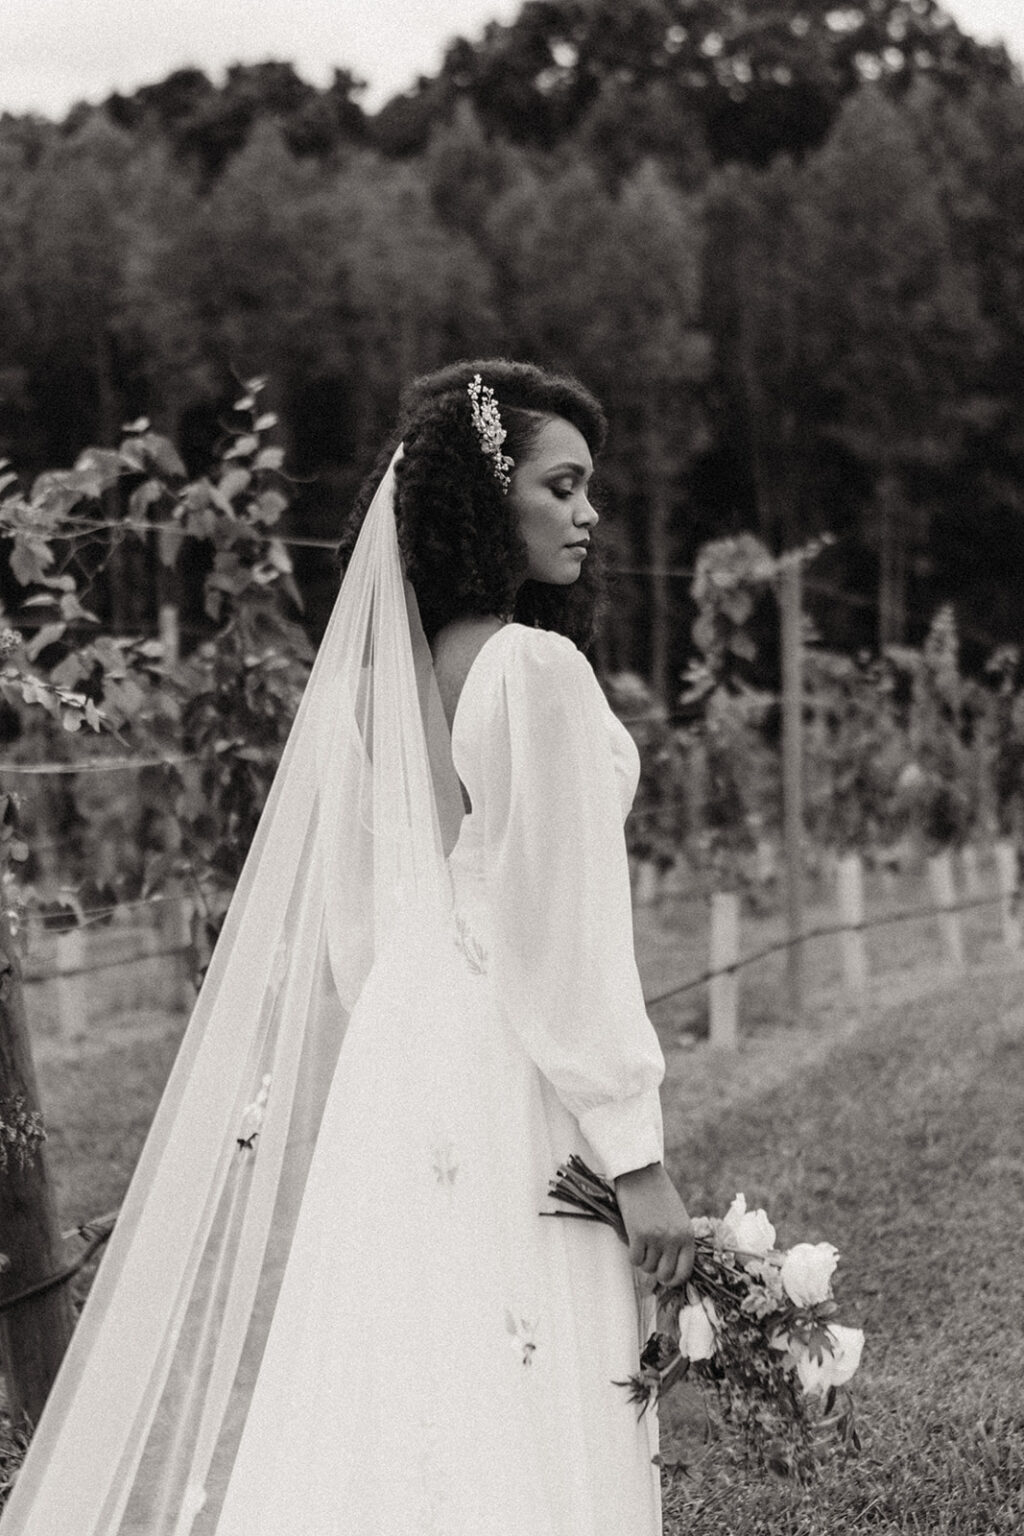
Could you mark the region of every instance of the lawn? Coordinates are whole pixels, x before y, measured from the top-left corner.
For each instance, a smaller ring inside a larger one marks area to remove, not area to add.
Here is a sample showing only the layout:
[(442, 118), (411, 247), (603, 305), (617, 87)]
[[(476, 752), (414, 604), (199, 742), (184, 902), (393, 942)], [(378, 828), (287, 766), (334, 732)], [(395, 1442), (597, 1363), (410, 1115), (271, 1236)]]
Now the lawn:
[[(1024, 972), (992, 962), (991, 935), (981, 933), (970, 951), (979, 967), (960, 983), (942, 973), (933, 931), (926, 924), (915, 939), (908, 927), (891, 978), (875, 989), (869, 1018), (856, 1028), (822, 989), (835, 962), (824, 949), (810, 967), (819, 996), (800, 1029), (786, 1022), (780, 961), (745, 976), (744, 1043), (737, 1056), (721, 1057), (693, 1039), (700, 1026), (699, 992), (655, 1010), (669, 1065), (665, 1094), (669, 1161), (693, 1211), (723, 1210), (737, 1190), (769, 1209), (783, 1243), (825, 1237), (840, 1246), (843, 1319), (864, 1326), (869, 1340), (856, 1386), (864, 1449), (857, 1462), (829, 1470), (811, 1491), (735, 1468), (724, 1447), (702, 1444), (692, 1403), (682, 1405), (665, 1437), (666, 1536), (804, 1536), (896, 1532), (997, 1536), (1024, 1528), (1024, 1342), (1020, 1256), (1024, 1231)], [(44, 1026), (37, 1039), (39, 1074), (51, 1129), (50, 1152), (65, 1226), (104, 1213), (119, 1201), (181, 1033), (181, 1016), (94, 1011), (104, 1021), (69, 1043)], [(699, 958), (699, 943), (669, 921), (639, 922), (640, 966), (653, 991), (690, 972)]]
[(1021, 1258), (1024, 1216), (1024, 980), (998, 973), (885, 1011), (765, 1093), (709, 1117), (673, 1118), (669, 1161), (696, 1209), (721, 1210), (738, 1189), (771, 1212), (782, 1241), (828, 1238), (842, 1249), (840, 1297), (845, 1320), (864, 1326), (868, 1340), (856, 1390), (864, 1449), (858, 1461), (830, 1469), (810, 1491), (736, 1470), (719, 1446), (706, 1453), (693, 1434), (666, 1438), (666, 1460), (704, 1461), (693, 1474), (677, 1467), (666, 1478), (666, 1536), (817, 1536), (824, 1533), (911, 1532), (942, 1536), (1001, 1536), (1024, 1528), (1024, 1344)]

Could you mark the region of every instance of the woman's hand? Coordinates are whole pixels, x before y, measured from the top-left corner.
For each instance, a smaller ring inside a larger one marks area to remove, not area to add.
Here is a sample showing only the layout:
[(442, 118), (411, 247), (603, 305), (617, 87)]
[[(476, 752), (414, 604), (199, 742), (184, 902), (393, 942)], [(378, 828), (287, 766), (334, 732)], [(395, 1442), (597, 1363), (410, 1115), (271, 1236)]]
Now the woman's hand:
[(629, 1256), (634, 1265), (668, 1286), (681, 1284), (687, 1279), (694, 1265), (695, 1245), (691, 1222), (681, 1198), (662, 1164), (656, 1163), (618, 1176), (613, 1182), (629, 1243)]

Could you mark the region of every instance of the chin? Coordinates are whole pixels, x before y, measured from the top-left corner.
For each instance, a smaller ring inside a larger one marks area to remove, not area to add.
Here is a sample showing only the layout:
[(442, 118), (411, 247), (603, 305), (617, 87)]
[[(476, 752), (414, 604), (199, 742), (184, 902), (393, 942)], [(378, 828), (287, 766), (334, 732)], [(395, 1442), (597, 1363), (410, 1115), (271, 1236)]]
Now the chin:
[(569, 571), (562, 570), (533, 574), (528, 578), (538, 584), (560, 587), (574, 585), (579, 579), (582, 570), (579, 568)]

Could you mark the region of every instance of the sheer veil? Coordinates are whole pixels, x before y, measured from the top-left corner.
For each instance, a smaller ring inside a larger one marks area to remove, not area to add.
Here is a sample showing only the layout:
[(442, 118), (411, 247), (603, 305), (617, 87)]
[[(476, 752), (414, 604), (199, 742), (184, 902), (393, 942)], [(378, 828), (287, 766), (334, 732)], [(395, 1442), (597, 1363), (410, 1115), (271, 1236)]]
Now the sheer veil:
[(393, 511), (397, 449), (371, 503), (195, 1009), (87, 1304), (0, 1525), (0, 1536), (205, 1536), (216, 1531), (217, 1515), (256, 1377), (324, 1103), (351, 1010), (380, 949), (401, 921), (446, 924), (452, 904), (445, 856), (456, 840), (462, 804), (448, 733), (414, 594), (403, 578)]

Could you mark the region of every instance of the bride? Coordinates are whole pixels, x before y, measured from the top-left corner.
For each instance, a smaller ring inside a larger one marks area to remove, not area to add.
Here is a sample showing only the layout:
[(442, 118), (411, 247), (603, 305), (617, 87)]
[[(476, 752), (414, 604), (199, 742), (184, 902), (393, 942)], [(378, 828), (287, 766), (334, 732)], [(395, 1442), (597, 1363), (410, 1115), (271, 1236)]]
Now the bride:
[[(620, 1383), (637, 1369), (644, 1310), (636, 1269), (667, 1283), (686, 1278), (694, 1257), (689, 1218), (661, 1163), (660, 1050), (644, 1009), (634, 958), (623, 822), (637, 784), (637, 754), (583, 655), (594, 613), (588, 549), (598, 521), (588, 491), (605, 424), (599, 405), (576, 381), (498, 360), (456, 365), (415, 383), (404, 398), (399, 431), (356, 509), (337, 603), (203, 989), (103, 1263), (2, 1522), (0, 1536), (650, 1536), (661, 1530), (653, 1416), (639, 1421)], [(615, 1181), (630, 1249), (602, 1225), (539, 1219), (556, 1165), (574, 1151)]]

